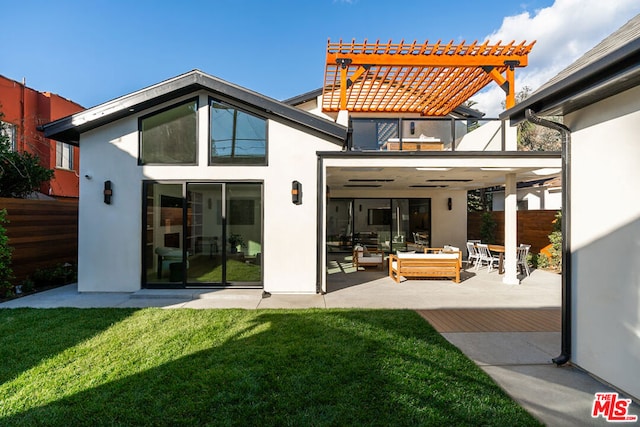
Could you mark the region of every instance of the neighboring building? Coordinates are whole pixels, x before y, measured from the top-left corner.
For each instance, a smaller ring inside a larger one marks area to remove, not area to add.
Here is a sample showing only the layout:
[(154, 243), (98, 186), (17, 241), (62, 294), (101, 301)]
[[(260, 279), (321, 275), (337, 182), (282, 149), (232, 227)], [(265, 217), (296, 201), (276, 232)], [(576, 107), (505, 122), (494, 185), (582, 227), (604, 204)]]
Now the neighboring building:
[[(562, 131), (565, 150), (563, 236), (565, 258), (563, 262), (563, 322), (562, 353), (555, 363), (571, 362), (595, 376), (640, 400), (640, 203), (637, 186), (640, 181), (640, 145), (637, 140), (640, 133), (640, 14), (584, 55), (521, 103), (503, 113), (501, 117), (510, 119), (514, 125), (525, 119)], [(541, 120), (539, 116), (563, 116), (563, 126)]]
[[(547, 178), (521, 182), (517, 182), (517, 204), (518, 210), (560, 210), (562, 206), (562, 183), (560, 177), (550, 177)], [(493, 211), (503, 211), (505, 208), (505, 193), (502, 187), (493, 188), (484, 190), (491, 194), (492, 208)]]
[[(450, 66), (451, 78), (444, 75), (426, 89), (417, 75), (434, 76), (425, 61), (450, 61), (446, 50), (423, 57), (407, 55), (422, 62), (414, 74), (416, 87), (405, 83), (399, 98), (391, 94), (402, 86), (391, 85), (383, 91), (409, 109), (399, 113), (387, 102), (379, 109), (351, 102), (368, 98), (360, 92), (379, 84), (375, 65), (351, 75), (348, 91), (326, 82), (321, 92), (283, 103), (195, 70), (45, 125), (45, 136), (81, 147), (79, 245), (79, 291), (84, 292), (135, 291), (145, 287), (257, 287), (273, 293), (317, 293), (326, 291), (326, 264), (329, 250), (350, 250), (357, 241), (391, 251), (404, 248), (415, 232), (428, 232), (431, 245), (465, 246), (468, 190), (506, 184), (508, 204), (505, 213), (505, 245), (511, 250), (505, 259), (505, 283), (517, 283), (515, 182), (533, 179), (542, 171), (560, 167), (559, 153), (517, 152), (514, 133), (496, 119), (478, 127), (478, 113), (459, 107), (468, 97), (510, 69), (505, 62), (517, 57), (524, 66), (529, 46), (451, 47), (454, 51), (469, 50), (473, 62), (464, 73)], [(345, 104), (346, 111), (331, 105), (336, 94)], [(479, 67), (478, 59), (491, 62)], [(496, 53), (483, 56), (483, 49)]]
[(0, 76), (0, 110), (4, 115), (2, 119), (13, 149), (20, 152), (28, 152), (38, 156), (43, 167), (55, 170), (54, 177), (50, 182), (44, 183), (41, 192), (54, 197), (77, 198), (79, 194), (79, 152), (78, 148), (66, 143), (45, 138), (39, 127), (46, 123), (83, 110), (83, 107), (69, 100), (48, 92), (40, 92), (28, 87), (22, 83)]

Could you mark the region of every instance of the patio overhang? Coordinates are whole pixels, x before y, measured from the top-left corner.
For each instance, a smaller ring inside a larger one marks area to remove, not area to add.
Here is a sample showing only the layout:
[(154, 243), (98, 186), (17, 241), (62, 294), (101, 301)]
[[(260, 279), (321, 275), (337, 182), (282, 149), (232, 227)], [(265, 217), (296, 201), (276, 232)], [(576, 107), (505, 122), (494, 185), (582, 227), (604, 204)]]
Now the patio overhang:
[(491, 82), (495, 82), (505, 91), (507, 109), (515, 106), (515, 68), (528, 66), (528, 54), (535, 43), (490, 44), (486, 41), (480, 45), (476, 40), (472, 44), (460, 43), (418, 43), (368, 42), (332, 43), (328, 40), (322, 106), (323, 112), (337, 112), (346, 110), (352, 112), (394, 112), (419, 113), (424, 116), (446, 116)]
[(325, 185), (329, 187), (332, 197), (340, 197), (346, 193), (371, 194), (383, 197), (390, 195), (410, 192), (475, 190), (480, 188), (499, 187), (506, 184), (508, 176), (513, 175), (518, 182), (559, 176), (562, 166), (560, 153), (548, 152), (459, 152), (434, 152), (424, 155), (402, 156), (397, 153), (383, 153), (344, 152), (338, 153), (324, 152), (318, 154), (327, 169)]

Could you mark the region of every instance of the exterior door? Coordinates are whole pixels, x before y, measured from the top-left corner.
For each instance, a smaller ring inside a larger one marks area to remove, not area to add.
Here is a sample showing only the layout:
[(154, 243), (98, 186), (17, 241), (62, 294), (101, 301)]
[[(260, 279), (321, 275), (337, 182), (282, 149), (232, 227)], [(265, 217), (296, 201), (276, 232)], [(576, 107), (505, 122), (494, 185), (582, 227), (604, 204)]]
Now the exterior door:
[(143, 263), (145, 270), (143, 287), (262, 286), (262, 183), (185, 183), (175, 184), (145, 183), (145, 239)]

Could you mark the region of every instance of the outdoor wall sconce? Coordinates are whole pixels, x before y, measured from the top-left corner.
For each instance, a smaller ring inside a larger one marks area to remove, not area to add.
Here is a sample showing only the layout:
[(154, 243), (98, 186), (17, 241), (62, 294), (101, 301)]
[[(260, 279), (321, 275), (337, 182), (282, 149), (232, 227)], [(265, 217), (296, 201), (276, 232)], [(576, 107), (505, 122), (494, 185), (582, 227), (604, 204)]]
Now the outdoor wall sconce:
[(410, 122), (410, 134), (413, 135), (415, 134), (415, 122), (411, 121), (413, 122)]
[(292, 188), (291, 192), (292, 196), (292, 200), (293, 204), (298, 205), (302, 204), (302, 184), (296, 180), (292, 181)]
[(107, 204), (111, 204), (111, 201), (113, 193), (112, 186), (112, 181), (108, 180), (104, 182), (104, 189), (103, 193), (104, 197), (104, 203)]
[(452, 210), (452, 199), (453, 198), (449, 197), (447, 202), (448, 210)]

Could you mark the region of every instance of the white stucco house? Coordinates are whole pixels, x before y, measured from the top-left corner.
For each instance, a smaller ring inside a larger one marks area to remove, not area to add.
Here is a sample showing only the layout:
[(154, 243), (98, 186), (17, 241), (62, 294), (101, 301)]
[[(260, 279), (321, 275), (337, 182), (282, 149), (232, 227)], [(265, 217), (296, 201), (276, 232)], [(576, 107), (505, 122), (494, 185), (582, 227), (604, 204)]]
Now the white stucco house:
[[(559, 176), (517, 183), (517, 202), (518, 210), (561, 210), (562, 206), (562, 183)], [(505, 207), (505, 193), (503, 187), (488, 189), (492, 195), (492, 211), (503, 211)]]
[[(452, 245), (465, 247), (468, 189), (506, 185), (505, 241), (507, 247), (505, 283), (518, 283), (515, 265), (516, 231), (516, 182), (556, 174), (561, 166), (560, 153), (517, 152), (514, 130), (498, 119), (484, 120), (479, 113), (460, 106), (474, 93), (494, 81), (504, 87), (508, 98), (513, 96), (513, 70), (524, 65), (531, 44), (419, 46), (421, 54), (397, 50), (416, 65), (388, 65), (389, 54), (380, 55), (375, 63), (362, 64), (373, 57), (341, 47), (328, 49), (326, 79), (323, 89), (282, 102), (195, 70), (42, 126), (46, 137), (81, 146), (78, 289), (82, 292), (123, 292), (156, 287), (258, 287), (269, 293), (326, 293), (326, 259), (332, 251), (350, 251), (355, 243), (370, 244), (388, 252), (404, 248), (416, 232), (426, 233), (432, 246)], [(389, 67), (411, 72), (416, 78), (398, 85), (390, 81)], [(460, 66), (442, 68), (454, 53), (459, 56)]]
[[(639, 14), (595, 47), (521, 103), (503, 113), (500, 118), (508, 118), (513, 125), (525, 119), (559, 130), (563, 136), (563, 153), (565, 193), (563, 221), (564, 244), (562, 353), (555, 361), (560, 364), (570, 362), (637, 399), (640, 395), (640, 202), (636, 185), (640, 180), (640, 23)], [(544, 120), (539, 116), (563, 116), (563, 126)]]

